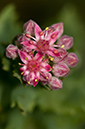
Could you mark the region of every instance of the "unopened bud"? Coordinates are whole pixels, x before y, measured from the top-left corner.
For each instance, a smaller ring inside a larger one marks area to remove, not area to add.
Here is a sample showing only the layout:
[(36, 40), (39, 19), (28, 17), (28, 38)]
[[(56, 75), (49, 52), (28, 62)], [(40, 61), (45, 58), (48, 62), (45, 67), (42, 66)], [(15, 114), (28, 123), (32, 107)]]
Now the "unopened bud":
[(9, 47), (6, 48), (6, 56), (9, 58), (15, 59), (18, 55), (17, 52), (18, 48), (15, 46), (11, 44), (7, 46)]
[(59, 57), (54, 57), (53, 62), (56, 63), (60, 62), (64, 60), (68, 54), (68, 53), (65, 49), (61, 48), (59, 48), (58, 51), (60, 55)]
[(79, 60), (76, 54), (74, 53), (69, 53), (66, 59), (66, 64), (70, 67), (75, 67), (77, 64)]
[(64, 63), (59, 63), (54, 65), (53, 66), (53, 70), (52, 71), (55, 76), (60, 77), (64, 77), (68, 75), (70, 71), (69, 67)]
[(24, 24), (24, 29), (25, 33), (27, 33), (31, 35), (34, 35), (34, 28), (36, 23), (34, 21), (30, 20)]
[(50, 82), (49, 80), (49, 87), (53, 90), (61, 89), (62, 87), (62, 82), (59, 78), (53, 77), (52, 77)]

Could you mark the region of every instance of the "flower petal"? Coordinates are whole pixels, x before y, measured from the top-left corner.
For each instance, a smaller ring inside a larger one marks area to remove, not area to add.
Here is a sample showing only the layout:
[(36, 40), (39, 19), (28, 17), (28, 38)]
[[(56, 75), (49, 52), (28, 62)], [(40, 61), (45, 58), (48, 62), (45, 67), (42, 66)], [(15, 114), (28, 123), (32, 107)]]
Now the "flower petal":
[(38, 84), (40, 76), (40, 73), (39, 72), (35, 72), (35, 76), (33, 81), (33, 85), (34, 87)]
[(59, 54), (58, 49), (52, 48), (50, 46), (49, 50), (46, 51), (47, 56), (48, 55), (51, 55), (53, 57), (60, 57), (60, 52)]
[(34, 60), (38, 60), (39, 62), (43, 60), (43, 58), (44, 54), (38, 53), (37, 53), (34, 58)]
[(30, 61), (31, 59), (31, 57), (26, 53), (18, 49), (18, 51), (20, 58), (22, 61), (22, 62), (27, 63), (29, 59)]
[[(41, 37), (43, 33), (41, 29), (36, 23), (35, 28), (35, 35), (37, 42)], [(42, 34), (40, 33), (42, 32)]]
[(36, 47), (35, 42), (30, 40), (30, 41), (21, 42), (21, 44), (25, 45), (24, 46), (28, 47), (28, 49), (36, 49)]

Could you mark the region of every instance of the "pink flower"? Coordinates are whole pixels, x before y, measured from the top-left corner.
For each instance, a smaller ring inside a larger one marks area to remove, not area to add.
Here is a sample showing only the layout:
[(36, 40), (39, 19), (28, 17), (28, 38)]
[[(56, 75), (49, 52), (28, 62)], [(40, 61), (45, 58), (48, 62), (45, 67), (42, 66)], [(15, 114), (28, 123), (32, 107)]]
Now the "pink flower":
[(20, 50), (18, 50), (18, 51), (20, 58), (24, 64), (19, 64), (23, 66), (20, 68), (21, 74), (22, 76), (23, 74), (23, 80), (29, 85), (31, 85), (36, 86), (39, 81), (40, 78), (41, 80), (41, 76), (43, 76), (47, 79), (45, 80), (48, 80), (50, 76), (47, 74), (51, 74), (48, 72), (51, 71), (51, 67), (47, 62), (46, 64), (47, 60), (48, 59), (43, 59), (43, 57), (44, 55), (39, 54), (41, 53), (37, 53), (34, 57), (33, 55), (31, 56), (24, 52)]
[[(58, 49), (56, 49), (56, 47), (60, 47), (60, 45), (54, 45), (55, 41), (62, 35), (63, 31), (63, 24), (61, 23), (55, 24), (51, 26), (46, 28), (46, 29), (42, 31), (40, 27), (34, 22), (32, 20), (28, 21), (26, 24), (25, 22), (24, 28), (26, 35), (25, 33), (26, 38), (28, 38), (27, 42), (25, 39), (23, 42), (20, 43), (27, 47), (31, 49), (32, 51), (32, 49), (38, 51), (36, 52), (41, 52), (43, 54), (47, 54), (48, 56), (50, 55), (54, 57), (56, 56), (56, 57), (60, 56), (59, 51), (58, 53)], [(31, 36), (31, 34), (32, 36), (34, 32), (35, 37)]]
[(11, 44), (7, 46), (9, 47), (6, 48), (6, 56), (9, 58), (15, 59), (18, 55), (17, 50), (18, 52), (18, 48), (15, 46)]

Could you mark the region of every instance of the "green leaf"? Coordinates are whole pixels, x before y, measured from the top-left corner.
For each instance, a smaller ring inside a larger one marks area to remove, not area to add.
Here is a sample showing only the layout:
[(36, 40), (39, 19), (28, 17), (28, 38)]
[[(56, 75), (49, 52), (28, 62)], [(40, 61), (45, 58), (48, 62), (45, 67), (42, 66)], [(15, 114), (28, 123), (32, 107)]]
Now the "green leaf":
[(6, 71), (9, 71), (10, 69), (10, 63), (9, 59), (8, 59), (4, 57), (2, 59), (2, 65), (3, 65), (2, 69)]
[(15, 106), (17, 104), (19, 108), (25, 111), (25, 112), (29, 111), (28, 112), (34, 111), (32, 110), (34, 109), (36, 105), (36, 101), (38, 96), (37, 91), (35, 88), (31, 87), (25, 87), (25, 88), (20, 85), (21, 86), (17, 87), (14, 91), (13, 89), (12, 95), (11, 98), (12, 96), (11, 103), (11, 107)]

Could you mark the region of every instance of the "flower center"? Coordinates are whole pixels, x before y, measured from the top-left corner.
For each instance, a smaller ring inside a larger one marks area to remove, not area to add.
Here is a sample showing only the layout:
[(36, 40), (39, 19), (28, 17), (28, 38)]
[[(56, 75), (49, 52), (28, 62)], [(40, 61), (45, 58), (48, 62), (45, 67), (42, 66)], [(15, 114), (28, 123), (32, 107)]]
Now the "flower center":
[(41, 40), (41, 38), (37, 43), (37, 47), (39, 50), (44, 51), (48, 50), (49, 46), (49, 42), (45, 40)]
[(39, 70), (40, 66), (39, 62), (38, 64), (37, 61), (33, 60), (31, 60), (27, 65), (27, 69), (30, 71), (35, 71)]

